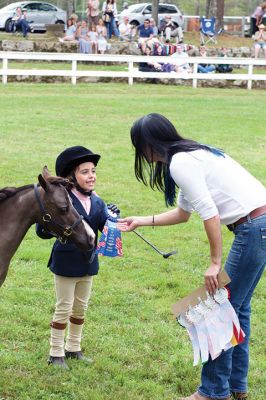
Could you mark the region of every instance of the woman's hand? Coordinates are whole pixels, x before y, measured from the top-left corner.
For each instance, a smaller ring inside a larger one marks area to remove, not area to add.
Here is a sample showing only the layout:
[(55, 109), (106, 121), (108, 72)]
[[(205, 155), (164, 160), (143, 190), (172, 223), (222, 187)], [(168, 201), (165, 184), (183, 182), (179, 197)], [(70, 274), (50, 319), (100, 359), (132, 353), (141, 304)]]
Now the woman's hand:
[(117, 226), (118, 229), (123, 232), (129, 232), (134, 230), (140, 226), (142, 226), (138, 217), (132, 216), (134, 217), (128, 217), (120, 219), (118, 219)]
[(213, 263), (212, 263), (205, 273), (204, 275), (205, 281), (205, 285), (206, 289), (211, 295), (215, 293), (219, 286), (218, 279), (218, 275), (221, 269), (221, 265), (220, 265)]

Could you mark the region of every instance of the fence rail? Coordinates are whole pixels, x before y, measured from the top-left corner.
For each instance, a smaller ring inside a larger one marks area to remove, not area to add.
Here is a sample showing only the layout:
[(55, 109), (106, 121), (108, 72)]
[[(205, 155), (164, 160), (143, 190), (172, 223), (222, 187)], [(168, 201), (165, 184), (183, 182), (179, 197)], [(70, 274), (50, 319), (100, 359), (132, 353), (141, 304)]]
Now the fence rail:
[[(7, 84), (9, 76), (32, 76), (69, 77), (73, 85), (77, 84), (77, 79), (83, 77), (98, 77), (121, 78), (127, 78), (129, 86), (133, 84), (134, 79), (157, 78), (161, 79), (165, 78), (174, 80), (179, 79), (191, 80), (193, 88), (196, 88), (198, 80), (242, 80), (247, 82), (247, 88), (252, 90), (252, 81), (266, 81), (266, 74), (255, 74), (253, 71), (254, 66), (266, 66), (266, 59), (238, 58), (204, 57), (199, 57), (179, 58), (174, 60), (193, 65), (193, 72), (185, 75), (181, 73), (149, 72), (142, 72), (135, 68), (133, 64), (150, 61), (165, 63), (171, 62), (171, 57), (167, 56), (151, 56), (113, 55), (102, 55), (67, 53), (1, 52), (0, 53), (0, 60), (2, 60), (2, 69), (0, 69), (0, 76), (2, 76), (2, 83)], [(17, 69), (9, 67), (9, 62), (16, 60), (24, 61), (31, 60), (45, 62), (58, 61), (70, 63), (70, 69), (68, 70), (58, 68), (57, 70), (47, 69), (25, 69), (21, 68)], [(197, 72), (199, 63), (210, 64), (227, 64), (247, 67), (247, 72), (237, 73), (202, 74)], [(125, 71), (96, 70), (89, 70), (91, 63), (107, 63), (105, 62), (121, 65), (125, 64)], [(78, 69), (78, 63), (86, 64), (88, 69)]]

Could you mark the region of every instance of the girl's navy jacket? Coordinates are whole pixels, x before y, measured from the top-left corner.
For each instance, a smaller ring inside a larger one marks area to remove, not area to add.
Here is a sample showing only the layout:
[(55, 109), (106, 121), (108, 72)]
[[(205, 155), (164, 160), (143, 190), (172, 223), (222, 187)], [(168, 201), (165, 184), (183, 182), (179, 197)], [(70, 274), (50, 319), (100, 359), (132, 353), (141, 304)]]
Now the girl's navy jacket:
[[(92, 259), (93, 253), (95, 249), (83, 252), (74, 243), (68, 242), (62, 245), (57, 239), (53, 246), (48, 265), (51, 271), (58, 275), (69, 277), (79, 277), (87, 275), (97, 275), (99, 267), (98, 256), (96, 253)], [(90, 213), (87, 214), (81, 203), (75, 195), (71, 191), (69, 194), (72, 200), (74, 207), (78, 212), (90, 226), (93, 230), (96, 236), (95, 247), (97, 243), (98, 231), (102, 231), (105, 223), (108, 217), (108, 213), (106, 205), (99, 197), (93, 194), (91, 196), (91, 206)], [(53, 237), (50, 233), (47, 233), (42, 225), (36, 223), (36, 232), (38, 236), (44, 239), (49, 239)]]

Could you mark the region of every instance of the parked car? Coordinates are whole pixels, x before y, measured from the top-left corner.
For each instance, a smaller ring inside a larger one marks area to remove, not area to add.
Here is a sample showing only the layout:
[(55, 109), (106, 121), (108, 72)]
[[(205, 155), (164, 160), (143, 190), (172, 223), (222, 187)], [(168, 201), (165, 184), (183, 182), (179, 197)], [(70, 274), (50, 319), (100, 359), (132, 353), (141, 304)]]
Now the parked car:
[(31, 31), (46, 31), (46, 24), (66, 24), (67, 15), (65, 11), (52, 4), (44, 2), (32, 1), (22, 1), (9, 4), (0, 10), (0, 28), (10, 32), (12, 25), (12, 18), (17, 7), (21, 7), (23, 10), (27, 10), (27, 19), (30, 25)]
[[(126, 9), (125, 9), (117, 16), (118, 24), (122, 20), (124, 16), (128, 16), (130, 24), (138, 26), (143, 23), (146, 18), (152, 18), (152, 3), (139, 3), (137, 4), (131, 5)], [(158, 22), (166, 16), (164, 15), (171, 15), (173, 23), (174, 22), (178, 28), (178, 26), (183, 27), (184, 21), (182, 12), (178, 8), (175, 4), (169, 4), (159, 3), (158, 8)]]

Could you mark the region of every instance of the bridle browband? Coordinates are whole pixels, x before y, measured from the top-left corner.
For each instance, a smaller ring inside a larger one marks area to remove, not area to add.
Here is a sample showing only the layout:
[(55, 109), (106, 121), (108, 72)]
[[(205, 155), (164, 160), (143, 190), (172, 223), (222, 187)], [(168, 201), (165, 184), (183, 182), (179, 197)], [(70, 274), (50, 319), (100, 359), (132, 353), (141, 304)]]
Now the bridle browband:
[(64, 226), (56, 221), (51, 219), (52, 218), (50, 214), (46, 212), (45, 208), (40, 196), (38, 189), (38, 185), (34, 183), (34, 191), (40, 210), (42, 214), (42, 219), (44, 223), (44, 227), (46, 228), (46, 225), (50, 223), (54, 224), (62, 230), (62, 235), (60, 235), (48, 229), (46, 230), (56, 236), (60, 243), (64, 244), (66, 243), (69, 236), (73, 233), (73, 229), (83, 220), (83, 216), (81, 214), (79, 217), (71, 226)]

